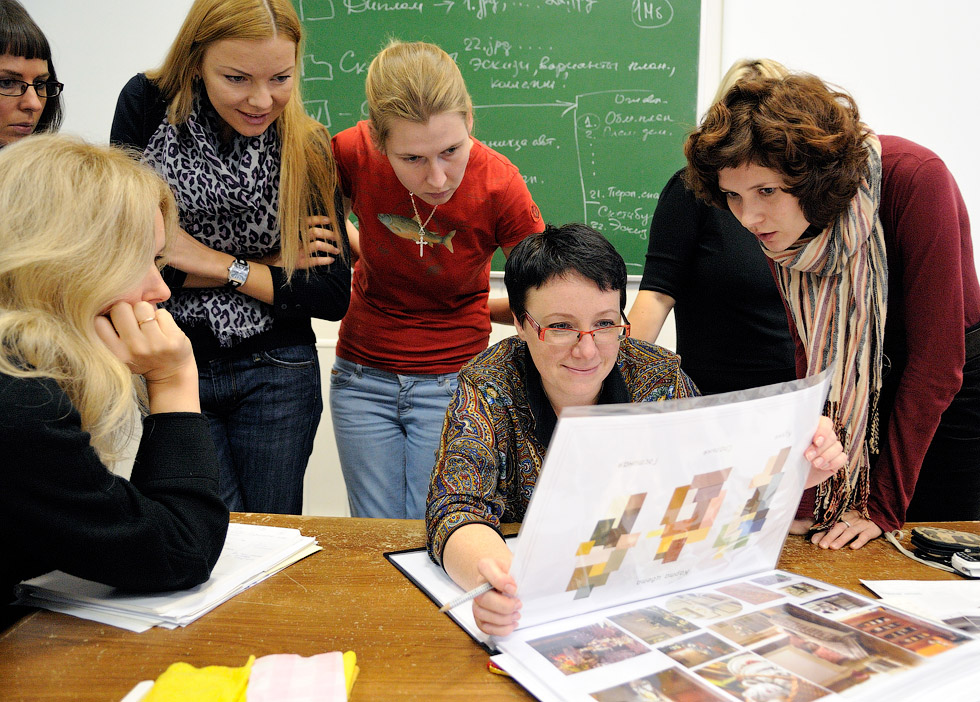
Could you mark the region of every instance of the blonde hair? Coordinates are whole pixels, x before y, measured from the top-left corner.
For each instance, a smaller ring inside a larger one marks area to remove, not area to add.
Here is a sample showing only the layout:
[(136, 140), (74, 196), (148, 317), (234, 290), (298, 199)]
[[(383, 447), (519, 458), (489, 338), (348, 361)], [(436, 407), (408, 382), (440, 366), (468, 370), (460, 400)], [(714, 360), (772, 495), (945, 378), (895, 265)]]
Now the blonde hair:
[(369, 66), (365, 87), (373, 139), (378, 149), (384, 152), (393, 119), (402, 119), (417, 123), (426, 123), (433, 115), (449, 112), (458, 112), (469, 126), (473, 110), (472, 101), (458, 67), (451, 57), (439, 47), (429, 43), (392, 40), (373, 60)]
[(791, 73), (784, 65), (775, 60), (763, 58), (753, 59), (743, 58), (734, 62), (723, 77), (712, 102), (717, 104), (738, 81), (748, 79), (783, 79)]
[(346, 242), (346, 229), (339, 227), (334, 198), (337, 180), (329, 133), (325, 127), (304, 112), (300, 86), (303, 32), (296, 11), (289, 0), (195, 0), (161, 67), (146, 74), (160, 89), (168, 103), (168, 121), (175, 126), (185, 123), (193, 106), (195, 78), (199, 75), (204, 55), (210, 45), (226, 39), (247, 40), (263, 40), (283, 36), (296, 45), (293, 89), (284, 110), (275, 123), (281, 141), (281, 158), (278, 214), (282, 260), (288, 277), (292, 276), (301, 247), (311, 243), (306, 218), (315, 214), (327, 214), (334, 231)]
[(105, 461), (119, 457), (136, 407), (146, 405), (142, 382), (114, 355), (96, 334), (94, 320), (104, 310), (138, 286), (155, 257), (154, 221), (157, 208), (162, 211), (169, 249), (177, 228), (176, 202), (165, 182), (149, 167), (139, 164), (131, 153), (114, 147), (95, 146), (64, 135), (37, 135), (0, 150), (0, 295), (0, 372), (17, 377), (46, 377), (57, 381), (81, 415), (82, 428), (91, 434), (91, 443)]

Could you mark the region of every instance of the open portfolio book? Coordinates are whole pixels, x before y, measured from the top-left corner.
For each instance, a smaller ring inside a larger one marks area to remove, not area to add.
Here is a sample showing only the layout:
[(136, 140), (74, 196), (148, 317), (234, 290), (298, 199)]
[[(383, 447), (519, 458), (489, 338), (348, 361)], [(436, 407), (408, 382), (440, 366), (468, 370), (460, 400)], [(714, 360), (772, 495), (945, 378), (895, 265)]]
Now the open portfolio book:
[[(980, 643), (965, 633), (884, 606), (821, 582), (774, 569), (804, 487), (809, 466), (803, 455), (815, 431), (827, 394), (827, 378), (819, 377), (738, 393), (670, 402), (573, 408), (561, 415), (514, 550), (512, 569), (523, 605), (519, 628), (509, 636), (489, 641), (474, 627), (469, 603), (455, 610), (454, 618), (475, 637), (500, 652), (493, 660), (540, 700), (627, 702), (635, 700), (776, 701), (830, 699), (980, 699)], [(421, 551), (388, 556), (439, 604), (462, 592)]]

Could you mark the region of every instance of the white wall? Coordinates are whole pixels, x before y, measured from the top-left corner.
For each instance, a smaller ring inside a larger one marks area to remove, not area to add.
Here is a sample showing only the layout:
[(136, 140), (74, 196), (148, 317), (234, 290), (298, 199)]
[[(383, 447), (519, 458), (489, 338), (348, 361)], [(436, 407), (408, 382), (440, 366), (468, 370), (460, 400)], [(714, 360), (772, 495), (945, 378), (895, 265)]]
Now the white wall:
[(956, 178), (972, 215), (975, 233), (980, 222), (980, 171), (977, 166), (980, 147), (973, 131), (980, 107), (977, 73), (980, 68), (980, 43), (977, 38), (980, 4), (974, 0), (936, 0), (928, 4), (914, 0), (822, 0), (815, 2), (756, 0), (724, 0), (721, 63), (725, 67), (742, 57), (766, 57), (778, 60), (790, 68), (811, 72), (846, 89), (856, 100), (864, 121), (879, 133), (904, 136), (931, 149), (943, 159)]
[[(980, 171), (975, 167), (980, 151), (970, 128), (956, 129), (960, 124), (972, 125), (980, 111), (976, 75), (980, 67), (980, 45), (975, 36), (980, 7), (976, 0), (938, 0), (927, 5), (915, 0), (823, 0), (816, 2), (757, 0), (704, 0), (711, 46), (702, 55), (701, 112), (725, 68), (741, 57), (771, 57), (794, 69), (810, 71), (852, 92), (867, 123), (880, 133), (900, 134), (932, 149), (946, 161), (959, 183), (976, 223), (980, 220)], [(95, 141), (106, 141), (118, 91), (134, 73), (159, 65), (192, 0), (21, 0), (50, 39), (60, 79), (65, 83), (66, 120), (63, 129)], [(328, 409), (322, 419), (307, 479), (305, 511), (311, 514), (346, 515), (347, 506)], [(326, 391), (337, 324), (315, 322)], [(659, 341), (672, 349), (673, 333), (670, 319)], [(509, 334), (509, 329), (495, 324), (493, 341)]]

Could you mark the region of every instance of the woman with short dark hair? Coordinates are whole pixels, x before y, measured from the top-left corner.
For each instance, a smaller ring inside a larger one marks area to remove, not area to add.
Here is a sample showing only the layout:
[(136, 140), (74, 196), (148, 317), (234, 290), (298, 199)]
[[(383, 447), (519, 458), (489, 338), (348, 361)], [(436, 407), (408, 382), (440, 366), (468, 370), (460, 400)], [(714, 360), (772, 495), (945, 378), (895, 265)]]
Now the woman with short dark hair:
[[(473, 611), (477, 625), (489, 635), (506, 635), (516, 627), (521, 605), (516, 597), (517, 584), (509, 572), (512, 555), (499, 533), (500, 523), (523, 521), (558, 417), (563, 408), (616, 403), (666, 401), (698, 395), (692, 381), (682, 372), (678, 356), (658, 346), (630, 338), (630, 326), (623, 312), (627, 279), (625, 261), (606, 238), (585, 224), (568, 224), (525, 239), (515, 247), (505, 266), (505, 280), (517, 334), (490, 347), (461, 369), (457, 389), (447, 411), (439, 450), (430, 483), (426, 515), (429, 554), (457, 584), (469, 589), (485, 581), (495, 588), (474, 600)], [(822, 418), (805, 456), (811, 463), (808, 486), (824, 479), (842, 466), (845, 458), (828, 419)]]

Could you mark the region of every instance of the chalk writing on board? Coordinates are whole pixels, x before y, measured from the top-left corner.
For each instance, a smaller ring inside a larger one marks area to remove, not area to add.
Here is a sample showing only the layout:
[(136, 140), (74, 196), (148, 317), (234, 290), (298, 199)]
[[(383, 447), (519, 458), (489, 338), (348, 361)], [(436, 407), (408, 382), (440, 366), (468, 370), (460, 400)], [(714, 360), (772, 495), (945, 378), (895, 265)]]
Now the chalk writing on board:
[(443, 47), (458, 64), (473, 99), (475, 118), (474, 136), (515, 163), (546, 220), (557, 224), (582, 220), (603, 232), (623, 254), (632, 274), (642, 271), (648, 228), (662, 186), (683, 162), (682, 140), (695, 121), (700, 0), (294, 0), (308, 33), (301, 74), (306, 110), (335, 133), (367, 117), (363, 83), (371, 60), (390, 38), (431, 41)]
[(652, 1), (648, 0), (633, 0), (632, 17), (633, 23), (638, 27), (648, 29), (657, 29), (665, 26), (672, 21), (674, 14), (673, 5), (667, 0)]
[(297, 8), (302, 22), (334, 19), (336, 15), (333, 0), (316, 0), (314, 3), (309, 0), (304, 0), (299, 3)]

